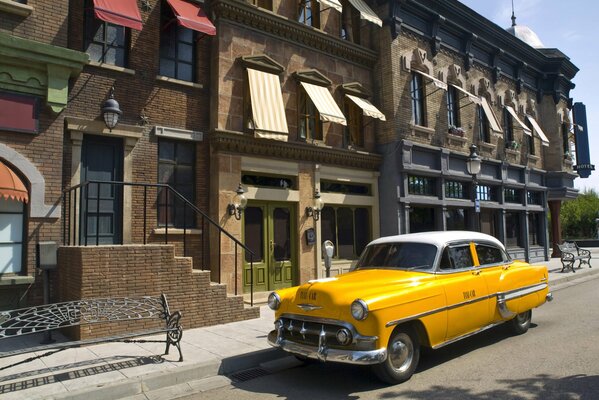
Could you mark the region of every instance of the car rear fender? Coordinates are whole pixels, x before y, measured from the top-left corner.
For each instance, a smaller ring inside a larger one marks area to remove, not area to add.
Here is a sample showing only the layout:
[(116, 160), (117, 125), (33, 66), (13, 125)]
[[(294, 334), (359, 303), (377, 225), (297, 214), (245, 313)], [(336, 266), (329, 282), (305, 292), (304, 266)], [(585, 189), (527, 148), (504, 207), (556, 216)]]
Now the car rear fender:
[(532, 266), (522, 263), (513, 263), (502, 271), (497, 293), (497, 298), (496, 319), (510, 319), (515, 315), (539, 306), (545, 302), (549, 290), (548, 285), (548, 275), (546, 266)]

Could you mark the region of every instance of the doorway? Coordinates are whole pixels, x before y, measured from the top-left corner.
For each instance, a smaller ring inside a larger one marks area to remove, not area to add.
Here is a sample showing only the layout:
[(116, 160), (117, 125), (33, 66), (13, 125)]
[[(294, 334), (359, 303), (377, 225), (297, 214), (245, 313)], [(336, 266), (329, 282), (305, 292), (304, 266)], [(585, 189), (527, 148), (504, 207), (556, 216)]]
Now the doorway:
[[(123, 189), (122, 185), (91, 183), (81, 194), (81, 244), (122, 244), (122, 201)], [(92, 181), (116, 181), (121, 182), (123, 178), (123, 139), (105, 137), (93, 135), (84, 135), (82, 146), (81, 163), (82, 161), (81, 182)]]
[[(292, 286), (295, 280), (296, 268), (296, 243), (297, 235), (295, 225), (295, 205), (284, 203), (266, 203), (250, 202), (244, 211), (243, 218), (243, 232), (245, 245), (254, 252), (253, 261), (253, 286), (255, 292), (275, 290)], [(249, 292), (252, 281), (251, 260), (250, 255), (247, 251), (244, 257), (244, 290)]]

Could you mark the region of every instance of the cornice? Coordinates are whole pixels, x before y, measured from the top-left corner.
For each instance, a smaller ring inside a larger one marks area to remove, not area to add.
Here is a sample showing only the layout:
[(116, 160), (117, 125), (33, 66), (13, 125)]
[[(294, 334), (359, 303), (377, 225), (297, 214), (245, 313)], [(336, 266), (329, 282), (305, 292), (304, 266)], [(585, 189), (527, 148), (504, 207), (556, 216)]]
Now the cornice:
[(274, 36), (278, 39), (301, 45), (367, 67), (372, 68), (378, 60), (378, 54), (372, 50), (329, 35), (321, 31), (252, 5), (240, 0), (216, 0), (211, 4), (211, 9), (215, 16), (216, 20), (224, 20), (241, 26), (247, 29), (257, 30)]
[(261, 139), (237, 132), (219, 130), (215, 130), (208, 135), (211, 147), (215, 151), (236, 153), (264, 157), (308, 162), (377, 171), (382, 161), (382, 155), (307, 144), (303, 143)]

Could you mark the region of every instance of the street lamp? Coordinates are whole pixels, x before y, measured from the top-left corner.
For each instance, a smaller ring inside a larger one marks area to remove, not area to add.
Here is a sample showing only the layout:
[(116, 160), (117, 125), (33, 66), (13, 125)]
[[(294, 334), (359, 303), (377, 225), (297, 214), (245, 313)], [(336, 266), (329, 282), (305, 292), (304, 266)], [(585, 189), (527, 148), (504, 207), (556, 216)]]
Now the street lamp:
[(313, 221), (318, 221), (320, 217), (321, 210), (323, 209), (324, 205), (324, 203), (321, 197), (320, 193), (318, 189), (316, 189), (313, 200), (313, 202), (312, 206), (308, 207), (306, 207), (306, 216), (311, 217), (315, 220)]
[(112, 86), (110, 90), (110, 95), (108, 99), (104, 103), (102, 109), (102, 115), (106, 125), (110, 131), (117, 125), (120, 115), (122, 115), (122, 111), (120, 110), (119, 103), (115, 100), (114, 95), (114, 86)]
[(477, 153), (477, 146), (473, 144), (470, 147), (470, 153), (466, 161), (468, 173), (472, 176), (473, 181), (472, 188), (472, 198), (474, 203), (475, 213), (474, 221), (475, 223), (475, 230), (479, 231), (478, 222), (478, 214), (480, 211), (480, 207), (478, 203), (477, 194), (477, 175), (481, 169), (481, 159)]

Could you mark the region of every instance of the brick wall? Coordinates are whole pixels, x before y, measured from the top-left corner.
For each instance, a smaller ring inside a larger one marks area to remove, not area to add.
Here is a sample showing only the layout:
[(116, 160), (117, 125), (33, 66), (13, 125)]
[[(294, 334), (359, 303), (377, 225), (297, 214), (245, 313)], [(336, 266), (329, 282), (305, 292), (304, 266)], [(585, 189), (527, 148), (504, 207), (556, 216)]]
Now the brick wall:
[[(64, 247), (59, 248), (58, 293), (58, 301), (67, 301), (79, 299), (101, 297), (132, 297), (166, 295), (171, 312), (180, 311), (182, 315), (182, 326), (186, 329), (202, 327), (259, 317), (259, 308), (244, 308), (242, 296), (227, 296), (225, 285), (210, 283), (210, 272), (194, 270), (188, 258), (175, 257), (173, 246), (165, 245), (129, 246)], [(127, 324), (107, 324), (88, 326), (75, 333), (76, 338), (87, 338), (113, 334), (159, 325), (158, 321)]]

